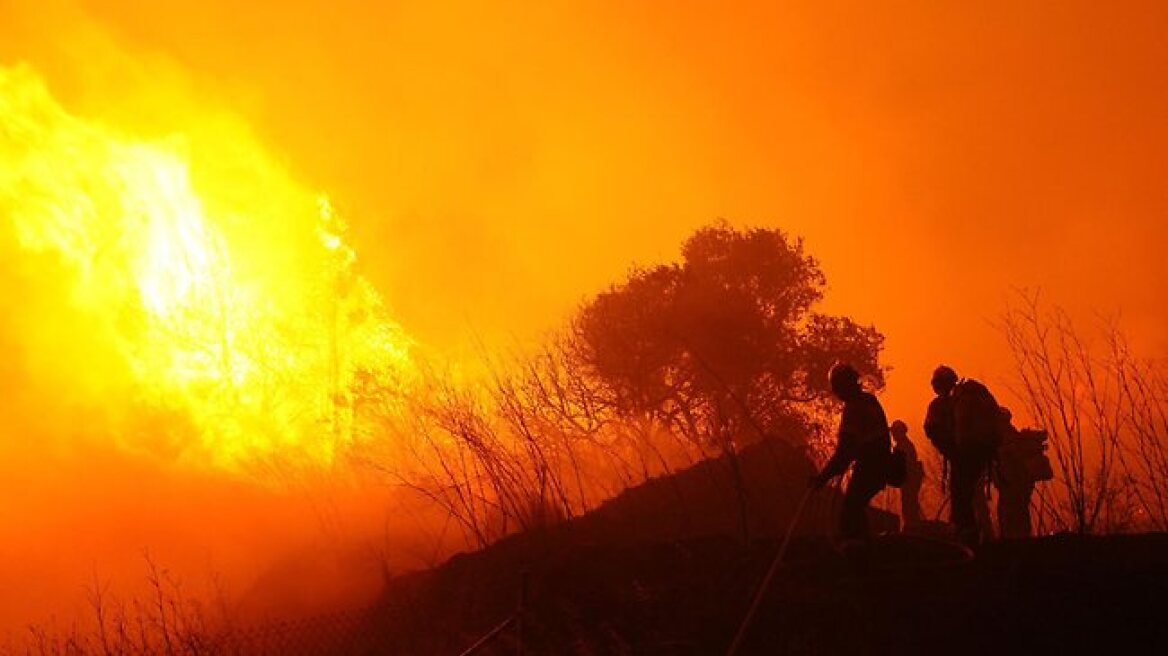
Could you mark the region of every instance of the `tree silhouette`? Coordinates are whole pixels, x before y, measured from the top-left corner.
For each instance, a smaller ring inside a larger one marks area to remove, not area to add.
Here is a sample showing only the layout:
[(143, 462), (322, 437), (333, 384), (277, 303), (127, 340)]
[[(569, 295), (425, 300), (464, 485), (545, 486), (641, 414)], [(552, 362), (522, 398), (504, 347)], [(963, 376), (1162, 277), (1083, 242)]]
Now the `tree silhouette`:
[(796, 442), (805, 441), (818, 413), (831, 401), (826, 374), (835, 361), (849, 361), (879, 389), (884, 385), (879, 359), (884, 337), (872, 326), (863, 326), (846, 317), (825, 315), (811, 310), (823, 297), (826, 280), (816, 260), (804, 252), (802, 241), (776, 229), (737, 230), (722, 222), (697, 230), (683, 245), (681, 262), (636, 269), (623, 282), (598, 295), (582, 308), (572, 324), (576, 356), (588, 371), (606, 387), (614, 404), (622, 414), (648, 414), (691, 439), (733, 453), (735, 445), (769, 434)]

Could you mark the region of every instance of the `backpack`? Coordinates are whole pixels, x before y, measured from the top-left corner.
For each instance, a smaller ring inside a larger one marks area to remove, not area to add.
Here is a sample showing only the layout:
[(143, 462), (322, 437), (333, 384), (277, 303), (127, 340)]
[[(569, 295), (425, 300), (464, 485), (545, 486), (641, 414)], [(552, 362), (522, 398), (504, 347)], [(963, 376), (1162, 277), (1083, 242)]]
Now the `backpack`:
[(1001, 410), (996, 400), (985, 385), (973, 379), (965, 379), (957, 384), (953, 391), (954, 435), (956, 445), (959, 449), (984, 453), (993, 453), (1001, 443)]
[(1044, 430), (1025, 429), (1011, 433), (1010, 437), (1004, 440), (998, 450), (998, 467), (1000, 480), (1007, 484), (1025, 484), (1052, 480), (1054, 476), (1052, 465), (1046, 453), (1048, 433)]

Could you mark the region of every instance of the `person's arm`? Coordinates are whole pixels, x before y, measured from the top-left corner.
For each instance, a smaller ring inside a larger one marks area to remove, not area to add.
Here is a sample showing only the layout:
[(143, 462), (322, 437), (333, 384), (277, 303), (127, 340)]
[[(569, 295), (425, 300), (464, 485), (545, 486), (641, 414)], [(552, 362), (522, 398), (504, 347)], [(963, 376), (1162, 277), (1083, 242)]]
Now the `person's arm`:
[(812, 477), (810, 484), (815, 488), (821, 487), (830, 479), (844, 473), (857, 456), (857, 441), (858, 437), (855, 433), (856, 422), (854, 416), (855, 410), (853, 406), (846, 406), (841, 420), (837, 443), (832, 455), (819, 473)]
[(826, 481), (833, 477), (843, 474), (851, 463), (856, 459), (855, 438), (852, 433), (841, 433), (834, 452), (819, 475)]

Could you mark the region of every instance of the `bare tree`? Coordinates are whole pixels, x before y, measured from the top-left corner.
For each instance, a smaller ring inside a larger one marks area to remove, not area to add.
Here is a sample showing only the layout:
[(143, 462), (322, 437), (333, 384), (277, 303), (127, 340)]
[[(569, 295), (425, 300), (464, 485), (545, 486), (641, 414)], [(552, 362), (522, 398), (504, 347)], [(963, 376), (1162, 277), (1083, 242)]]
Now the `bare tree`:
[(1056, 485), (1039, 490), (1038, 507), (1040, 527), (1049, 530), (1071, 530), (1082, 534), (1154, 527), (1162, 530), (1168, 526), (1168, 515), (1164, 490), (1168, 477), (1168, 396), (1162, 367), (1133, 355), (1116, 320), (1101, 321), (1093, 339), (1086, 338), (1063, 309), (1043, 307), (1038, 293), (1021, 292), (1007, 310), (1000, 325), (1011, 352), (1019, 384), (1018, 393), (1035, 421), (1048, 431), (1056, 470)]

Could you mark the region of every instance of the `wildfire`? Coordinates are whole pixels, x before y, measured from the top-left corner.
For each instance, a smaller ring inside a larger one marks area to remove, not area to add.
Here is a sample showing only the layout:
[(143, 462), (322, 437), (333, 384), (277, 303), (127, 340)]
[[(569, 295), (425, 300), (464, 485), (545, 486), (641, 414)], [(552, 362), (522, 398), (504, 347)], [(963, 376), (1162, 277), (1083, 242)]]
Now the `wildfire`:
[(186, 133), (157, 139), (134, 137), (102, 123), (72, 115), (58, 104), (32, 69), (0, 67), (0, 238), (7, 260), (3, 293), (29, 297), (20, 319), (9, 317), (1, 327), (26, 354), (26, 384), (42, 386), (115, 417), (117, 441), (124, 447), (235, 471), (248, 471), (273, 459), (326, 466), (354, 438), (352, 388), (373, 378), (384, 388), (402, 386), (411, 370), (409, 337), (387, 315), (378, 293), (356, 270), (356, 254), (345, 240), (345, 227), (327, 199), (300, 186), (239, 123), (218, 116)]

